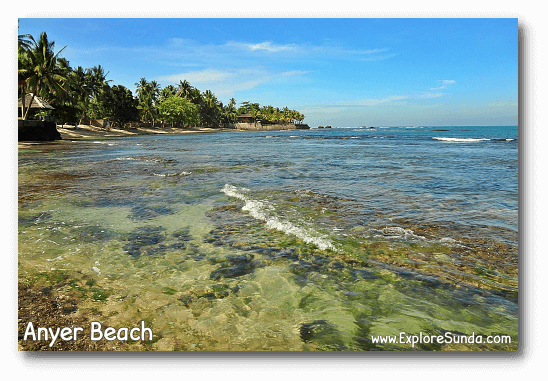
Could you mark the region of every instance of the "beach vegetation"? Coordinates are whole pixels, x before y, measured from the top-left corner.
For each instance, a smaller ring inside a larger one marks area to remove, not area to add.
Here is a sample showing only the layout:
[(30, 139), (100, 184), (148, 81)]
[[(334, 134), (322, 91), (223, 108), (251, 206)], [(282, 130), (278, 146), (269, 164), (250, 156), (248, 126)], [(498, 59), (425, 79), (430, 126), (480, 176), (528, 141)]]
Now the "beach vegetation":
[[(18, 90), (22, 100), (21, 114), (23, 119), (27, 119), (29, 115), (30, 107), (35, 97), (39, 96), (47, 102), (53, 100), (55, 96), (60, 94), (66, 91), (64, 87), (66, 79), (65, 73), (59, 61), (59, 54), (65, 49), (63, 48), (55, 53), (55, 43), (48, 40), (46, 32), (42, 32), (37, 42), (31, 35), (25, 35), (19, 38), (18, 53)], [(25, 95), (32, 92), (32, 97), (28, 105), (25, 104)]]
[(198, 107), (187, 99), (173, 94), (172, 94), (158, 102), (157, 114), (160, 119), (169, 123), (173, 126), (183, 127), (184, 126), (194, 126), (199, 124), (200, 118)]
[(121, 127), (128, 122), (135, 121), (139, 119), (138, 99), (134, 97), (132, 91), (121, 85), (115, 85), (111, 87), (107, 86), (102, 93), (98, 96), (96, 105), (98, 112), (103, 118), (107, 118), (112, 121), (113, 125), (117, 125)]
[(59, 56), (64, 49), (55, 52), (55, 42), (48, 40), (46, 32), (42, 32), (37, 42), (30, 34), (22, 34), (18, 36), (18, 92), (23, 102), (21, 114), (25, 120), (29, 117), (30, 106), (23, 103), (25, 99), (22, 95), (31, 93), (40, 97), (55, 108), (44, 113), (54, 116), (60, 124), (87, 124), (93, 119), (109, 119), (113, 125), (123, 127), (126, 123), (139, 121), (151, 124), (153, 128), (157, 122), (174, 127), (199, 127), (218, 128), (236, 123), (239, 115), (250, 114), (256, 122), (264, 124), (287, 123), (301, 123), (305, 116), (297, 111), (284, 107), (262, 106), (257, 102), (243, 101), (238, 108), (235, 98), (231, 98), (227, 104), (220, 101), (210, 89), (203, 91), (193, 86), (185, 79), (181, 79), (177, 85), (168, 85), (162, 88), (158, 82), (141, 78), (136, 84), (135, 95), (127, 88), (122, 85), (110, 85), (106, 78), (108, 74), (100, 64), (91, 68), (76, 67), (71, 69), (68, 59)]

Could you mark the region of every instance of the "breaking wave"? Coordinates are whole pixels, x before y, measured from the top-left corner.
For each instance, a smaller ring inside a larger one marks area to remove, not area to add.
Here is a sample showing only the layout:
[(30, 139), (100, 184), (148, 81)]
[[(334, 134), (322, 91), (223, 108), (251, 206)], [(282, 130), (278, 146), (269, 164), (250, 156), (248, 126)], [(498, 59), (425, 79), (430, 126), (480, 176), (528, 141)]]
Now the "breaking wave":
[(293, 235), (301, 239), (307, 243), (313, 244), (322, 250), (330, 249), (336, 251), (336, 249), (329, 239), (313, 229), (296, 225), (291, 222), (278, 217), (274, 206), (266, 201), (253, 199), (245, 194), (250, 190), (244, 187), (239, 188), (229, 184), (224, 184), (226, 185), (220, 190), (228, 196), (238, 198), (246, 203), (241, 210), (248, 211), (253, 218), (264, 221), (267, 228), (281, 231), (287, 234)]
[(511, 138), (505, 139), (499, 139), (479, 138), (452, 138), (436, 137), (432, 137), (432, 139), (440, 141), (451, 142), (472, 142), (493, 141), (512, 141), (515, 139), (509, 139)]

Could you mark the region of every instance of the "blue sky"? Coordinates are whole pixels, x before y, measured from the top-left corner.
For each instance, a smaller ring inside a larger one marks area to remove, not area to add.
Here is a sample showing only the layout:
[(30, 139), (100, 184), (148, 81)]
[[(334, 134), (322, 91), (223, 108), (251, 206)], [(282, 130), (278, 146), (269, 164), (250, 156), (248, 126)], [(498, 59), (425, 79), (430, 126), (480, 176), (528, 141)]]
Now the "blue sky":
[(134, 91), (136, 82), (143, 78), (157, 81), (163, 87), (185, 79), (202, 91), (210, 90), (225, 104), (233, 96), (239, 104), (244, 101), (299, 110), (306, 115), (305, 121), (311, 125), (356, 126), (437, 125), (518, 125), (518, 19), (473, 19), (350, 18), (342, 19), (291, 18), (237, 19), (224, 18), (150, 19), (19, 18), (19, 33), (37, 36), (44, 30), (56, 44), (56, 50), (66, 46), (62, 54), (73, 66), (91, 67), (99, 64), (104, 67), (112, 84), (121, 84)]

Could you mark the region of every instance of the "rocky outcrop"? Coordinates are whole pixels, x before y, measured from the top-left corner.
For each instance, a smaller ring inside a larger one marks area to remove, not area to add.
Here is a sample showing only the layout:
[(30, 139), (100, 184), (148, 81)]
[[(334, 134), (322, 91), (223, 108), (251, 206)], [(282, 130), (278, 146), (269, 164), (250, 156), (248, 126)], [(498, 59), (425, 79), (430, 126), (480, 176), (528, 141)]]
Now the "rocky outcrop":
[(304, 124), (295, 124), (291, 123), (281, 124), (266, 124), (264, 125), (259, 122), (255, 123), (233, 123), (229, 124), (224, 128), (231, 128), (237, 130), (267, 131), (268, 130), (286, 130), (305, 129), (309, 129), (308, 125)]
[(55, 122), (47, 121), (25, 120), (18, 120), (18, 141), (49, 141), (60, 140), (62, 139), (60, 134), (57, 130)]

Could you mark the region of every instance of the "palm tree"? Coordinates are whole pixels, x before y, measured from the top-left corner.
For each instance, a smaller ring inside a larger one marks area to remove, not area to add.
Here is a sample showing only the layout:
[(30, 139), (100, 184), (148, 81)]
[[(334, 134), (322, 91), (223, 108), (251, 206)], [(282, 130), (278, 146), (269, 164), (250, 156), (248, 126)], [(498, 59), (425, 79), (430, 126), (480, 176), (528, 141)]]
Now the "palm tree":
[[(27, 41), (19, 48), (18, 55), (19, 62), (18, 73), (18, 84), (21, 90), (22, 99), (24, 100), (26, 94), (30, 92), (33, 93), (30, 104), (32, 104), (35, 96), (39, 95), (48, 100), (52, 99), (54, 93), (64, 92), (64, 83), (66, 79), (65, 72), (58, 63), (59, 55), (64, 49), (63, 48), (55, 54), (54, 49), (54, 41), (48, 41), (46, 32), (42, 32), (37, 43), (34, 39)], [(23, 119), (27, 119), (30, 107), (26, 108), (23, 101), (22, 108), (22, 113)], [(28, 48), (23, 47), (28, 45)]]
[(137, 86), (137, 90), (139, 105), (144, 120), (152, 120), (152, 126), (154, 126), (155, 113), (155, 102), (157, 97), (160, 93), (160, 88), (159, 84), (155, 80), (149, 83), (145, 78), (141, 78), (139, 82), (135, 84)]
[(98, 99), (99, 95), (103, 93), (109, 85), (108, 83), (113, 81), (105, 79), (109, 72), (105, 73), (103, 67), (100, 65), (87, 69), (88, 73), (90, 92), (90, 101), (93, 107), (91, 108), (90, 113), (96, 118), (96, 111)]
[(32, 47), (35, 43), (35, 41), (32, 35), (28, 34), (23, 34), (25, 35), (18, 35), (18, 47), (27, 50), (31, 49)]
[(182, 82), (181, 80), (178, 86), (178, 90), (177, 95), (184, 97), (182, 98), (190, 99), (191, 97), (193, 88), (187, 80), (183, 80)]
[(69, 73), (68, 80), (68, 88), (76, 104), (78, 109), (82, 112), (79, 120), (78, 124), (81, 124), (85, 116), (90, 103), (91, 87), (89, 71), (83, 69), (80, 65), (76, 69)]
[(199, 107), (200, 113), (200, 118), (204, 125), (208, 127), (219, 127), (221, 123), (222, 111), (218, 102), (214, 94), (209, 90), (207, 90), (203, 93), (202, 100)]
[(177, 94), (177, 90), (173, 85), (169, 85), (167, 86), (161, 90), (160, 97), (161, 100), (165, 99), (169, 97)]
[(146, 79), (145, 78), (141, 78), (139, 82), (135, 83), (136, 87), (136, 90), (138, 97), (144, 96), (145, 92), (146, 94), (147, 84), (148, 84)]
[(159, 84), (154, 80), (150, 82), (150, 93), (151, 91), (153, 101), (156, 101), (157, 97), (159, 96), (161, 92), (161, 88)]
[(196, 88), (192, 88), (190, 95), (190, 98), (191, 102), (197, 105), (201, 104), (203, 100), (201, 91), (200, 90)]

